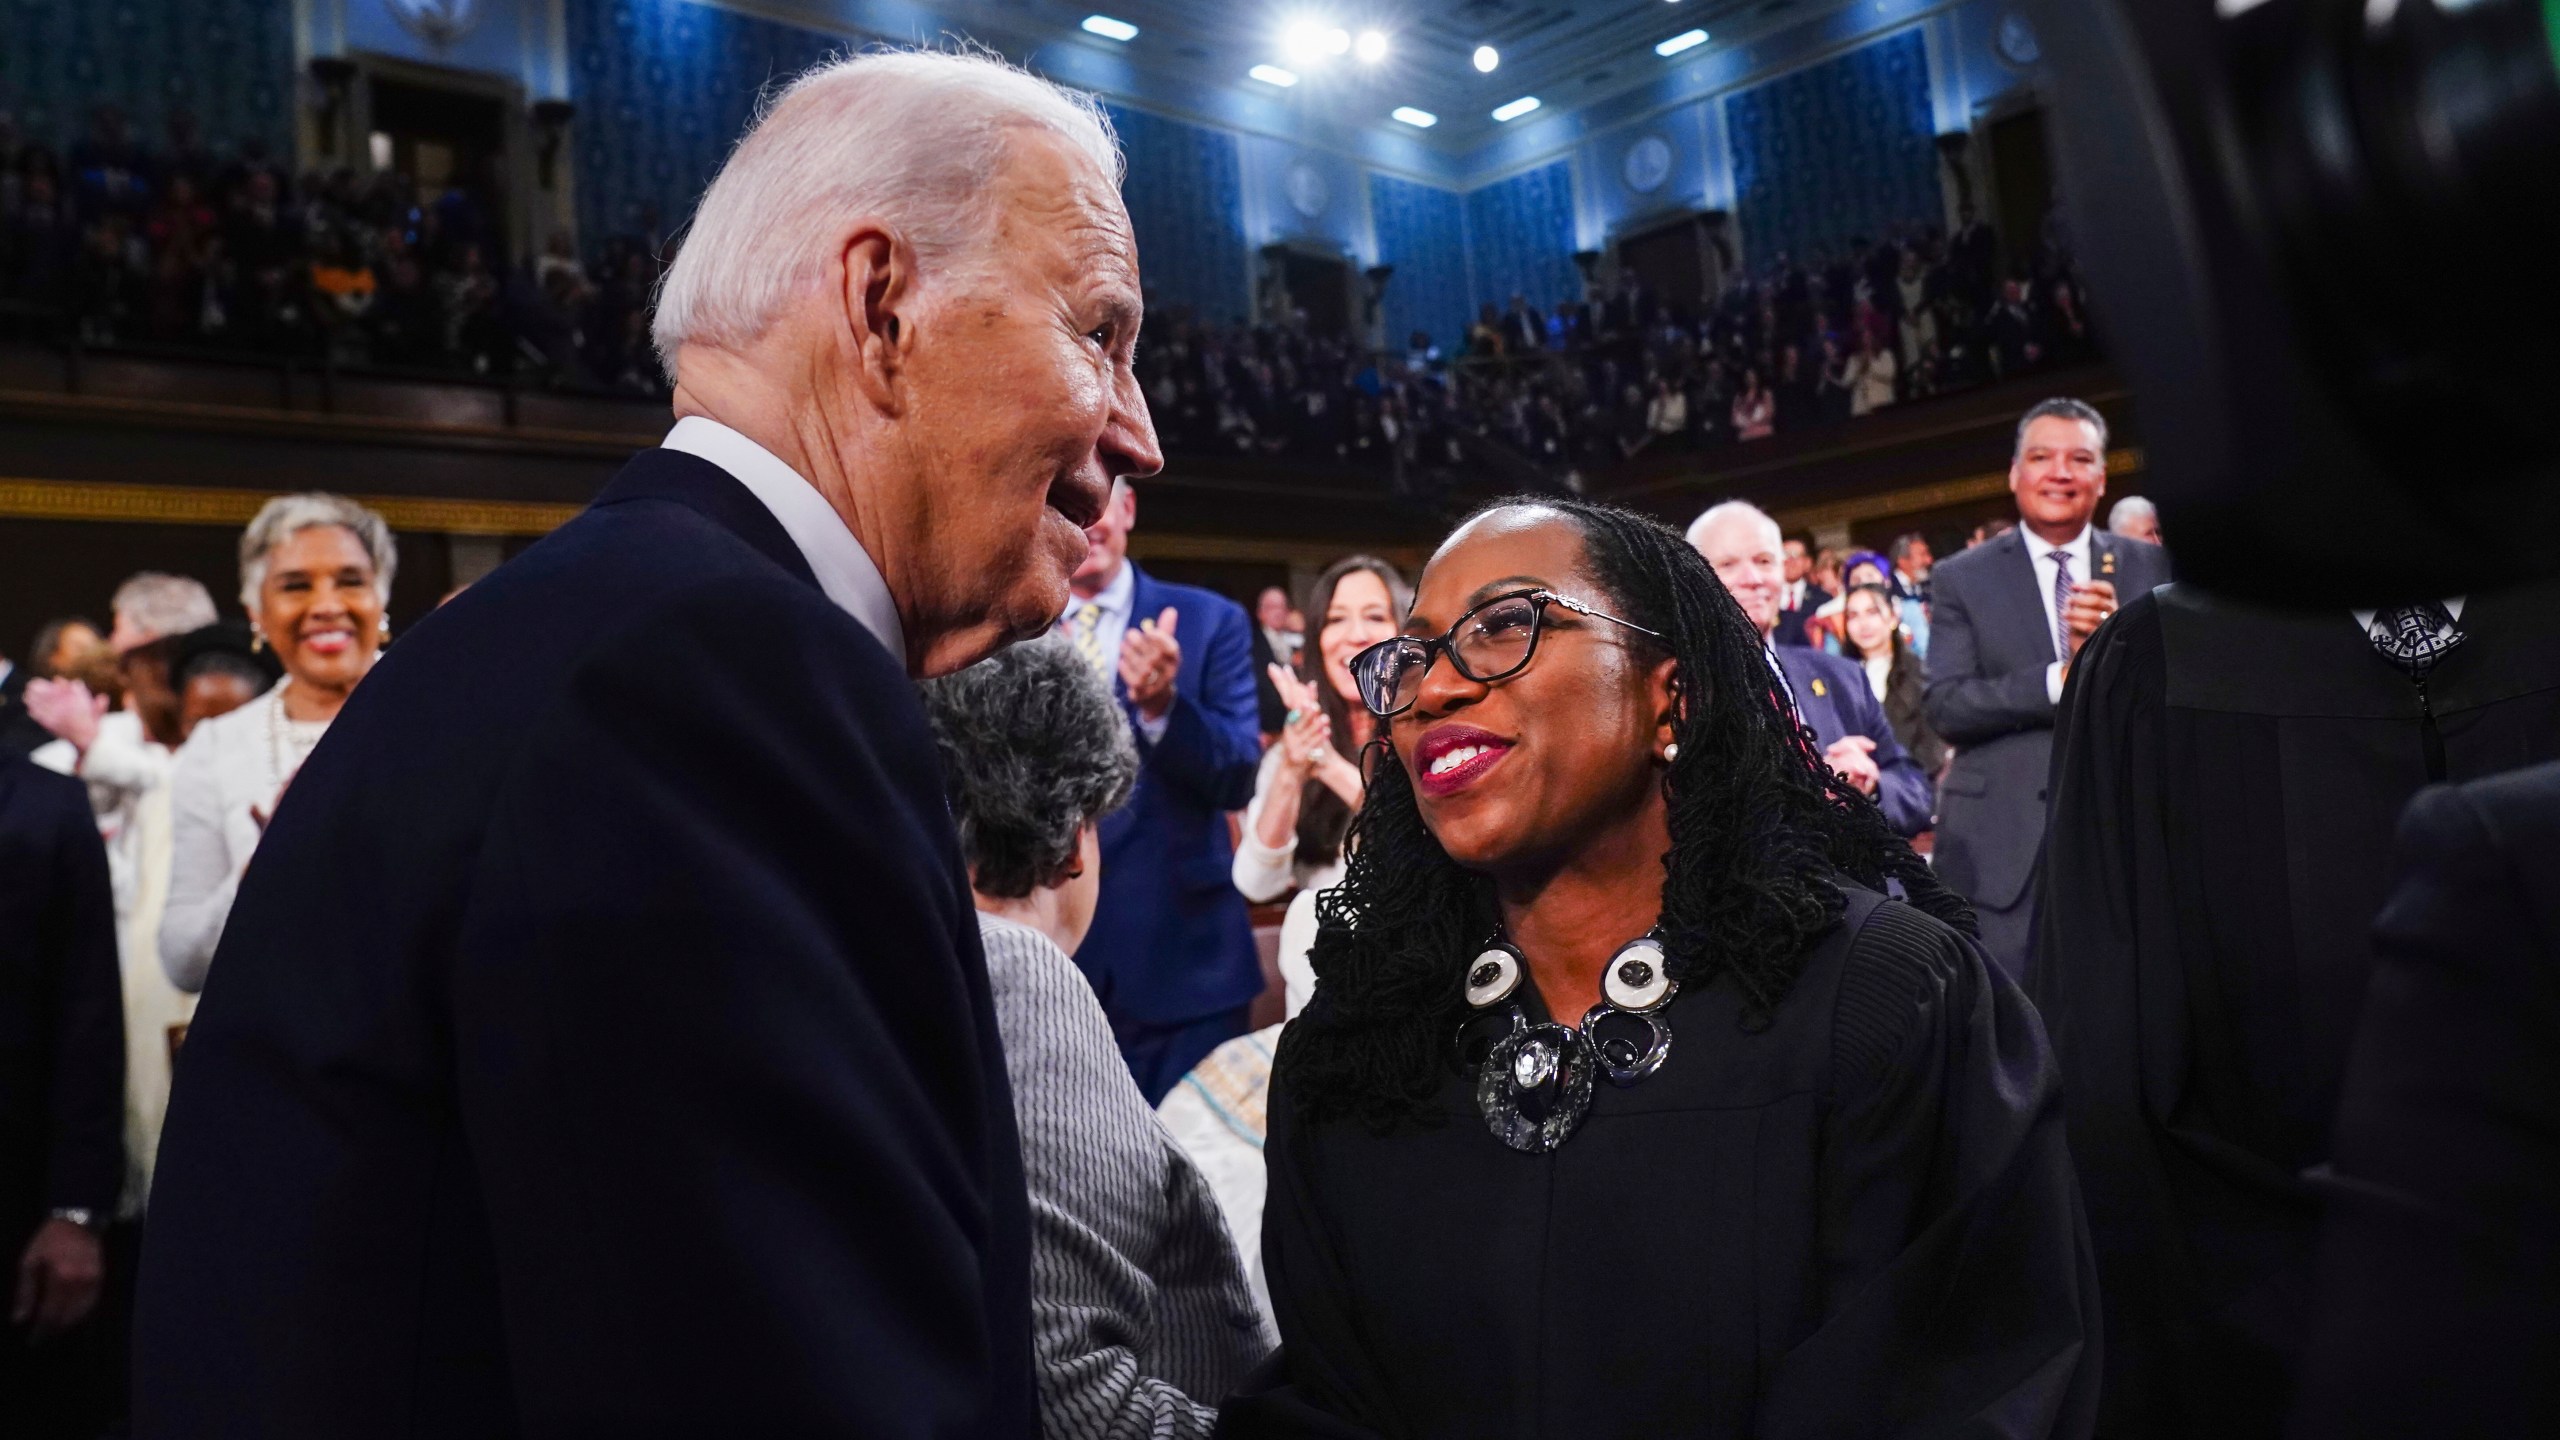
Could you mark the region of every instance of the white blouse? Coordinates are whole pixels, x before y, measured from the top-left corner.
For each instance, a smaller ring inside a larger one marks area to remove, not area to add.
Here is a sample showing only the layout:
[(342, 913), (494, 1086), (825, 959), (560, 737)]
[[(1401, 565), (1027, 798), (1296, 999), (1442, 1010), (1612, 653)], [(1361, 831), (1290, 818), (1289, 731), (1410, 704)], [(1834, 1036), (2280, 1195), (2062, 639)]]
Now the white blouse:
[(286, 717), (282, 683), (236, 711), (200, 722), (178, 754), (171, 782), (171, 875), (159, 936), (160, 959), (171, 983), (188, 992), (201, 990), (240, 880), (264, 831), (256, 813), (271, 813), (280, 794), (328, 728), (328, 721), (295, 722)]

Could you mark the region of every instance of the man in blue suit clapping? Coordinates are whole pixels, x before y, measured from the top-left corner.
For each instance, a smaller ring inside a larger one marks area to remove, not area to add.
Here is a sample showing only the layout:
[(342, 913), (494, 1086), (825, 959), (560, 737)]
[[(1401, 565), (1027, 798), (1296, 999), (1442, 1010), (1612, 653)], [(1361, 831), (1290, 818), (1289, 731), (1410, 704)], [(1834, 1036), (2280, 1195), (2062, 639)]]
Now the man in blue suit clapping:
[(1260, 756), (1249, 617), (1240, 606), (1209, 591), (1155, 580), (1126, 557), (1138, 499), (1125, 479), (1116, 486), (1103, 517), (1087, 529), (1088, 554), (1075, 575), (1059, 629), (1114, 686), (1136, 734), (1143, 767), (1132, 801), (1101, 824), (1102, 888), (1094, 924), (1075, 957), (1099, 996), (1129, 1067), (1152, 1106), (1215, 1046), (1247, 1031), (1249, 1010), (1264, 982), (1244, 902), (1230, 881), (1232, 846), (1226, 816), (1249, 801)]

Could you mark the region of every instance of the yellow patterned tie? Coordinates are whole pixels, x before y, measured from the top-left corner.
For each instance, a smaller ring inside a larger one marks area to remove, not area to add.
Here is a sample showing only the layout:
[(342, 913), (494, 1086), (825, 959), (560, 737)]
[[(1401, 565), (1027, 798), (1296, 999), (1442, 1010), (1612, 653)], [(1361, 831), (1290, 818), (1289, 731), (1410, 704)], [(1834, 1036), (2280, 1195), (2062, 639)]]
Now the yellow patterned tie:
[(1107, 674), (1099, 642), (1099, 623), (1103, 608), (1095, 601), (1085, 601), (1071, 615), (1073, 647), (1098, 674)]

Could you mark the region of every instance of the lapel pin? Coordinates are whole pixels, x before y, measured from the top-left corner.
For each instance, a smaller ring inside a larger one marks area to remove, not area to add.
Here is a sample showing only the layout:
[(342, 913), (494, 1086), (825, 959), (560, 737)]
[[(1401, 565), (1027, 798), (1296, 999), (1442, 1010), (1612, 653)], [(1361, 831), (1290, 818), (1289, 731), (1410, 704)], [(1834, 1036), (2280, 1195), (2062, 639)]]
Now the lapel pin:
[(1825, 681), (1821, 677), (1816, 677), (1811, 682), (1812, 693), (1817, 697), (1825, 696), (1827, 692)]

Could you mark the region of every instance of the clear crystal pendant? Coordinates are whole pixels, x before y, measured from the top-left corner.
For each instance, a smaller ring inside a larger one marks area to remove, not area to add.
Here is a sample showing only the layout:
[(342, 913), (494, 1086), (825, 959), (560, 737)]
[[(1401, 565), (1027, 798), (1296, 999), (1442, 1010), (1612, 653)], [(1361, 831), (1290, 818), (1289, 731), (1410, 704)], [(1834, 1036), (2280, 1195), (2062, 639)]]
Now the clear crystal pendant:
[(1509, 1148), (1528, 1153), (1543, 1153), (1555, 1150), (1573, 1133), (1591, 1105), (1594, 1064), (1588, 1040), (1575, 1030), (1557, 1024), (1523, 1024), (1492, 1046), (1477, 1074), (1476, 1100), (1491, 1132)]

